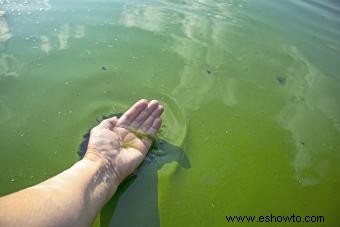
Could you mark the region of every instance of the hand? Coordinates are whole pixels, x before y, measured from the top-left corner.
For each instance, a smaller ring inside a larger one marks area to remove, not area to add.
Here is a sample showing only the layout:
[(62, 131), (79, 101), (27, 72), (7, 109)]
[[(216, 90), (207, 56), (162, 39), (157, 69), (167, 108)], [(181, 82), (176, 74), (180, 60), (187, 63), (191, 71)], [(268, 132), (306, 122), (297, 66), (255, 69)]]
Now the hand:
[(86, 159), (93, 160), (103, 159), (109, 161), (113, 168), (119, 183), (136, 169), (143, 160), (149, 149), (153, 141), (152, 140), (155, 136), (161, 125), (162, 121), (160, 117), (164, 109), (157, 101), (154, 100), (150, 101), (143, 99), (136, 103), (118, 119), (115, 117), (104, 120), (97, 126), (91, 130), (88, 148), (84, 158)]

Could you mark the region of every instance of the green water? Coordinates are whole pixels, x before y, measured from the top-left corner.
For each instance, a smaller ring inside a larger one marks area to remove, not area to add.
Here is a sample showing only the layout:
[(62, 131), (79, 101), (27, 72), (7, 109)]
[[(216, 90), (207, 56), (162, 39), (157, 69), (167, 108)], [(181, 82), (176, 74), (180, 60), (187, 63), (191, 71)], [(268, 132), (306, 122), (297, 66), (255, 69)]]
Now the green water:
[[(52, 0), (12, 1), (0, 0), (0, 196), (37, 183), (64, 170), (78, 160), (77, 151), (83, 135), (104, 114), (123, 111), (140, 98), (159, 99), (166, 107), (161, 137), (177, 148), (146, 165), (135, 179), (126, 184), (102, 211), (95, 225), (138, 226), (303, 226), (339, 226), (340, 193), (340, 4), (335, 0), (294, 0), (276, 1), (256, 0), (200, 1), (172, 0), (166, 1)], [(325, 223), (227, 223), (226, 215), (271, 215), (323, 215)], [(179, 156), (185, 156), (189, 164), (184, 166)]]

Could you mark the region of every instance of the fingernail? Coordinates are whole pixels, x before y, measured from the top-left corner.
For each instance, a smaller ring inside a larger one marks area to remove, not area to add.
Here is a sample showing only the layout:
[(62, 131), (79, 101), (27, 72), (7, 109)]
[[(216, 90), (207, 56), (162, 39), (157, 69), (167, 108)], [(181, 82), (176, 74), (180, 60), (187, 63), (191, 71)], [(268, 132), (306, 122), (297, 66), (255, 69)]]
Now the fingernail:
[(163, 105), (160, 105), (159, 108), (161, 111), (164, 111), (164, 109)]
[(146, 99), (142, 99), (137, 102), (148, 102), (146, 103), (150, 102)]

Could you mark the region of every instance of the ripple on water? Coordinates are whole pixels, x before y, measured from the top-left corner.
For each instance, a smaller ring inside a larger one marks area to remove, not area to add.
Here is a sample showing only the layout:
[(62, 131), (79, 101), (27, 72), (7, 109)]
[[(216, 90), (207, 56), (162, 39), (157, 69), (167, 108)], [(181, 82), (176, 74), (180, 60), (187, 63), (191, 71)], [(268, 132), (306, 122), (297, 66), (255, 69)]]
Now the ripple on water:
[[(79, 114), (78, 118), (84, 124), (88, 124), (87, 129), (90, 125), (89, 122), (95, 123), (95, 119), (102, 119), (102, 116), (126, 111), (132, 104), (140, 99), (145, 98), (149, 100), (155, 99), (159, 100), (165, 109), (163, 116), (163, 123), (159, 135), (168, 142), (177, 146), (181, 146), (185, 140), (187, 129), (187, 124), (185, 116), (182, 109), (173, 98), (154, 89), (133, 84), (122, 86), (119, 84), (114, 84), (97, 77), (89, 80), (83, 80), (79, 82), (74, 81), (69, 84), (69, 89), (66, 90), (72, 93), (72, 94), (66, 94), (69, 98), (74, 93), (80, 98), (70, 105), (72, 106), (73, 112)], [(84, 91), (83, 87), (87, 87), (86, 92)], [(112, 78), (108, 78), (111, 82)], [(96, 87), (91, 85), (96, 84)]]

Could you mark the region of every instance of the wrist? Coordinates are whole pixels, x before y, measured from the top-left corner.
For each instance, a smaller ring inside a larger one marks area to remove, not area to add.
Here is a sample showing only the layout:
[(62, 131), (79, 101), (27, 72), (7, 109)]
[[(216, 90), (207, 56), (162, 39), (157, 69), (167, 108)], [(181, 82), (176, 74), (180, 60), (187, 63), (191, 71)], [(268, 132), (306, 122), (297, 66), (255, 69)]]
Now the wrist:
[(99, 153), (93, 150), (88, 150), (85, 155), (84, 158), (80, 161), (86, 163), (89, 167), (87, 168), (92, 168), (95, 170), (95, 174), (93, 178), (94, 183), (103, 185), (103, 186), (107, 192), (108, 201), (112, 196), (118, 187), (121, 182), (111, 161), (110, 161), (104, 157)]

